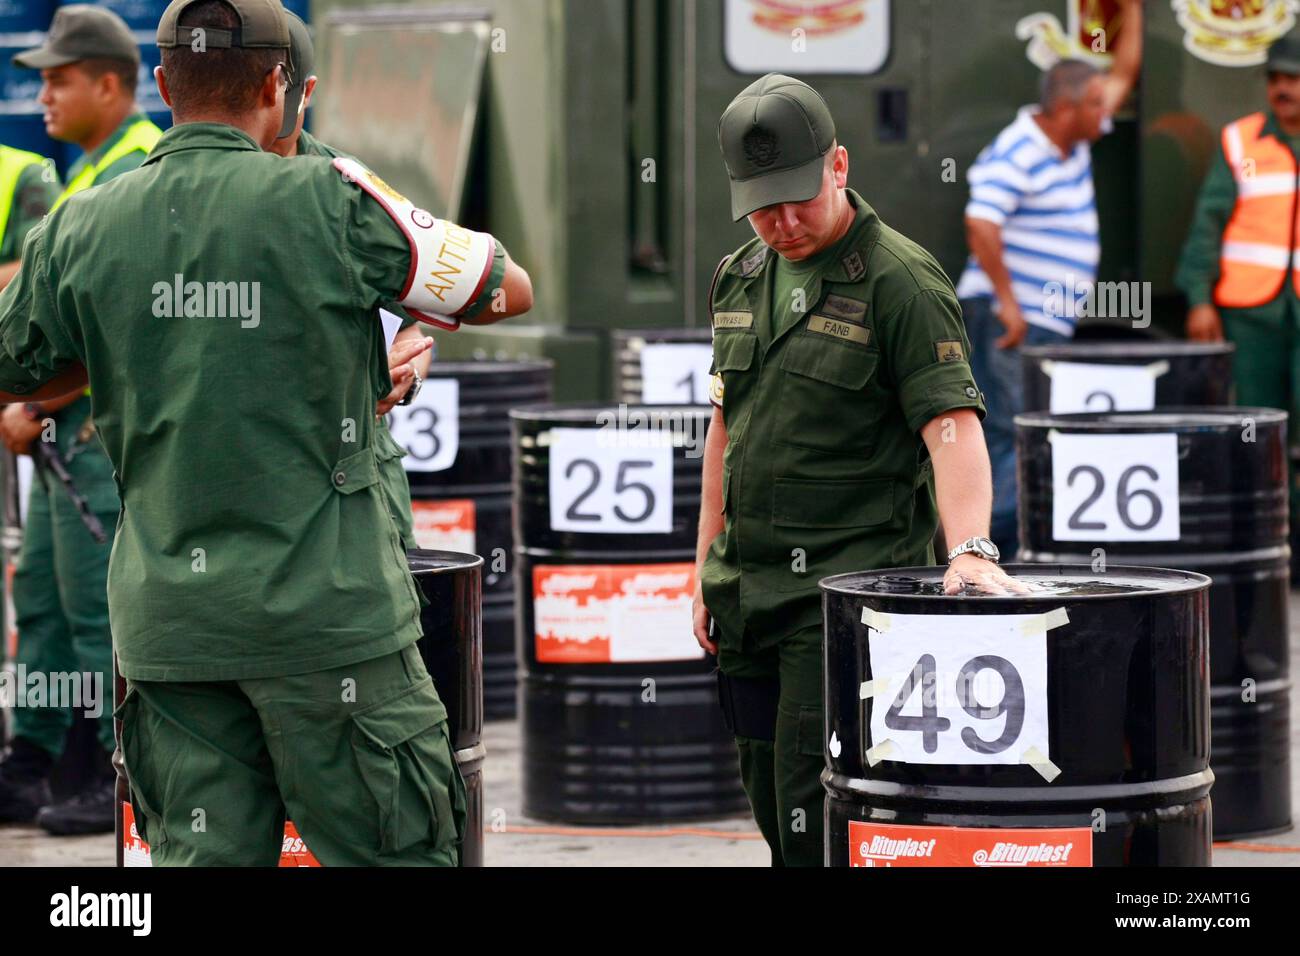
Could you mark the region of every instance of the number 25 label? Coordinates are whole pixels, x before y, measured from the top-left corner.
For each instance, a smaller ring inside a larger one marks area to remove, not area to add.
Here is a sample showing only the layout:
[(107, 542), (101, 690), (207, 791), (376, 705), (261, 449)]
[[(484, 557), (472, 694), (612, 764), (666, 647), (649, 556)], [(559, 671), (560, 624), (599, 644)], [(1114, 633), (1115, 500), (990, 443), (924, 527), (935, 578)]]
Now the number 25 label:
[(673, 513), (673, 466), (671, 437), (665, 433), (552, 428), (549, 467), (550, 517), (552, 530), (591, 533), (671, 533)]
[(1178, 447), (1176, 434), (1128, 434), (1092, 435), (1057, 432), (1051, 436), (1053, 483), (1053, 539), (1060, 541), (1174, 541), (1180, 538)]

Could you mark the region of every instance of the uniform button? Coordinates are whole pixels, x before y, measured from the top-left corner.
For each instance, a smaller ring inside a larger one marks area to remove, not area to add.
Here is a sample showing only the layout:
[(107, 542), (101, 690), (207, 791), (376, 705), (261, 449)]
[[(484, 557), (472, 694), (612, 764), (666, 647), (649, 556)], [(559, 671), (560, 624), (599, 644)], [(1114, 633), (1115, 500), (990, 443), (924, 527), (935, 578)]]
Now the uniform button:
[(973, 399), (978, 396), (978, 392), (976, 388), (972, 386), (968, 386), (964, 389), (967, 396)]
[(338, 487), (344, 485), (347, 479), (346, 473), (342, 471), (337, 471), (333, 477), (334, 482)]

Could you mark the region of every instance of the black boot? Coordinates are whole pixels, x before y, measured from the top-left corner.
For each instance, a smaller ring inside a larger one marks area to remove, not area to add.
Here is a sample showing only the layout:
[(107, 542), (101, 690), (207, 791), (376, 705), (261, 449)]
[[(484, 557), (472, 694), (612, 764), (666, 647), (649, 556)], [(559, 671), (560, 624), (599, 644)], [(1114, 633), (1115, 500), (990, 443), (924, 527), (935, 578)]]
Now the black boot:
[(54, 760), (48, 752), (23, 738), (19, 737), (14, 739), (0, 763), (0, 823), (29, 823), (35, 819), (40, 809), (52, 802), (48, 779)]
[(116, 803), (115, 796), (116, 774), (111, 773), (98, 776), (82, 790), (70, 798), (44, 807), (37, 816), (36, 822), (51, 835), (81, 835), (113, 832), (115, 828), (115, 817)]

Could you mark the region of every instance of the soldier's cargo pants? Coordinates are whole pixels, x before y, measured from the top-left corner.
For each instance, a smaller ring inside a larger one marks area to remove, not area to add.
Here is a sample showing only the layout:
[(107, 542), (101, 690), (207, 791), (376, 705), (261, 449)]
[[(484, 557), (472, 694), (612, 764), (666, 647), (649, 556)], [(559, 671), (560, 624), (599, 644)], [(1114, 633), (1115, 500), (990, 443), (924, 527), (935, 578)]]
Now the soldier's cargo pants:
[(113, 751), (112, 648), (107, 599), (107, 573), (113, 533), (118, 517), (115, 488), (106, 456), (97, 447), (74, 458), (67, 466), (81, 493), (88, 497), (110, 539), (101, 545), (93, 539), (63, 487), (52, 477), (44, 482), (39, 474), (32, 478), (22, 549), (12, 584), (18, 642), (15, 662), (30, 679), (41, 674), (50, 688), (67, 687), (74, 674), (85, 690), (88, 685), (103, 696), (91, 706), (85, 698), (73, 704), (61, 699), (47, 701), (47, 706), (22, 706), (13, 709), (13, 732), (58, 758), (75, 714), (99, 711), (96, 736), (109, 754)]
[(447, 731), (446, 713), (414, 643), (398, 653), (325, 671), (264, 679), (196, 683), (128, 681), (127, 695), (117, 709), (137, 826), (151, 847), (153, 865), (278, 865), (287, 811), (307, 846), (323, 865), (456, 865), (465, 825), (466, 795)]
[[(823, 866), (824, 789), (819, 779), (825, 764), (823, 749), (822, 629), (818, 626), (791, 633), (769, 648), (737, 650), (724, 642), (718, 647), (724, 715), (732, 709), (728, 725), (734, 727), (743, 784), (758, 826), (770, 848), (773, 866)], [(730, 722), (738, 717), (739, 727)]]

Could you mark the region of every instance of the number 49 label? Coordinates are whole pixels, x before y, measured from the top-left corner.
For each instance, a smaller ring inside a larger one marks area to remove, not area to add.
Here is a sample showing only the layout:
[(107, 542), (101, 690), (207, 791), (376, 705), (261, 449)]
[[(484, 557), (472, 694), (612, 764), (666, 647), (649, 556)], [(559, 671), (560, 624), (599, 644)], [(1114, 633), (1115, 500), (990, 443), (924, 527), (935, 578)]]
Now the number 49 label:
[(1041, 615), (889, 615), (886, 629), (870, 628), (868, 639), (871, 672), (869, 748), (887, 760), (923, 764), (1020, 764), (1030, 747), (1049, 756), (1046, 635)]
[(1053, 539), (1060, 541), (1175, 541), (1180, 534), (1178, 447), (1176, 434), (1131, 434), (1089, 435), (1057, 432), (1051, 436), (1053, 480)]

